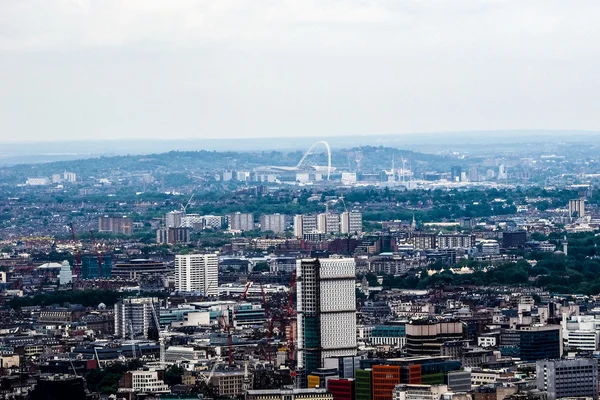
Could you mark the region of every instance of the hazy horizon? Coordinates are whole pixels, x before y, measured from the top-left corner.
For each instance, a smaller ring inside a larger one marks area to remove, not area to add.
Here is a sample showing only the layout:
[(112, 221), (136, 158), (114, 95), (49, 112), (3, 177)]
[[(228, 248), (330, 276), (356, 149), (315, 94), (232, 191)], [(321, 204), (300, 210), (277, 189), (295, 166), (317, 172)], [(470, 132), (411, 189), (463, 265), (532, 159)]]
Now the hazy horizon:
[(600, 130), (600, 115), (596, 111), (596, 95), (600, 90), (595, 68), (600, 62), (600, 48), (595, 41), (600, 35), (600, 3), (580, 0), (486, 1), (481, 0), (427, 1), (284, 1), (280, 2), (223, 0), (215, 2), (153, 0), (149, 1), (32, 0), (0, 2), (0, 142), (134, 139), (138, 140), (233, 138), (329, 137), (437, 132), (517, 130)]

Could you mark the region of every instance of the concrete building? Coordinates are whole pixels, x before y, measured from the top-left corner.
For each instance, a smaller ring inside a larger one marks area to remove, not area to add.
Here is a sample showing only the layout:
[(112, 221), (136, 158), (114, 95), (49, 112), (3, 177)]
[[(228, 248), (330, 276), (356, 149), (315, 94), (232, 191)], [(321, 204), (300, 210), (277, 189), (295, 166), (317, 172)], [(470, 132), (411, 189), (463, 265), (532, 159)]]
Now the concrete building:
[(120, 234), (131, 235), (133, 230), (133, 222), (131, 218), (125, 216), (119, 217), (111, 217), (107, 215), (99, 217), (98, 223), (98, 232), (105, 233)]
[(59, 273), (59, 281), (60, 285), (66, 285), (72, 283), (73, 276), (72, 272), (71, 267), (68, 261), (63, 261)]
[(564, 346), (567, 351), (595, 351), (598, 349), (600, 329), (600, 319), (597, 319), (596, 316), (590, 315), (574, 315), (567, 319), (567, 314), (563, 312), (561, 321), (563, 342)]
[(146, 393), (150, 394), (155, 393), (170, 393), (170, 388), (164, 381), (164, 370), (153, 370), (145, 368), (139, 370), (126, 372), (119, 383), (119, 392), (122, 393), (132, 392), (137, 393)]
[(571, 199), (568, 204), (569, 210), (569, 217), (575, 219), (585, 217), (585, 199)]
[(318, 214), (317, 219), (317, 230), (322, 233), (329, 234), (335, 234), (340, 232), (340, 215), (331, 213), (329, 212)]
[(460, 321), (452, 320), (414, 320), (406, 325), (406, 343), (407, 355), (411, 357), (416, 356), (439, 356), (441, 353), (441, 349), (444, 342), (450, 341), (454, 341), (463, 339), (463, 325)]
[(277, 213), (275, 214), (265, 214), (261, 215), (259, 219), (261, 228), (261, 231), (271, 231), (274, 233), (279, 234), (285, 232), (286, 228), (285, 215)]
[(299, 214), (294, 216), (294, 236), (301, 238), (305, 235), (317, 232), (318, 229), (317, 224), (317, 219), (318, 219), (316, 215), (301, 215)]
[(156, 243), (161, 244), (166, 244), (170, 245), (179, 244), (186, 244), (190, 242), (189, 232), (190, 228), (186, 227), (178, 227), (176, 228), (159, 228), (156, 233)]
[(297, 327), (298, 337), (297, 345), (298, 353), (298, 369), (303, 369), (307, 375), (322, 367), (324, 358), (340, 356), (355, 356), (357, 351), (356, 326), (355, 263), (354, 259), (313, 259), (297, 260), (297, 303), (298, 323)]
[(185, 215), (182, 211), (172, 211), (165, 214), (165, 224), (167, 228), (178, 228), (182, 226), (182, 220)]
[(63, 176), (63, 180), (70, 183), (74, 183), (77, 181), (77, 177), (76, 173), (64, 171)]
[(340, 231), (343, 234), (358, 234), (362, 233), (362, 214), (359, 212), (350, 212), (346, 211), (341, 214), (340, 219), (341, 228)]
[(153, 306), (158, 316), (159, 312), (159, 305), (158, 298), (125, 298), (121, 300), (114, 305), (114, 328), (115, 336), (123, 338), (127, 337), (132, 338), (148, 338), (148, 330), (151, 328), (156, 328), (152, 310)]
[(554, 400), (566, 397), (581, 398), (585, 397), (597, 400), (599, 395), (598, 386), (598, 361), (595, 359), (571, 359), (569, 360), (545, 360), (536, 362), (537, 387), (539, 390), (546, 391), (548, 396), (548, 400)]
[(249, 231), (255, 229), (254, 222), (254, 216), (250, 213), (244, 213), (236, 212), (238, 213), (228, 214), (228, 229), (232, 231)]
[(200, 292), (207, 296), (217, 296), (219, 288), (218, 285), (218, 258), (216, 254), (191, 254), (187, 255), (175, 255), (175, 290), (183, 292)]

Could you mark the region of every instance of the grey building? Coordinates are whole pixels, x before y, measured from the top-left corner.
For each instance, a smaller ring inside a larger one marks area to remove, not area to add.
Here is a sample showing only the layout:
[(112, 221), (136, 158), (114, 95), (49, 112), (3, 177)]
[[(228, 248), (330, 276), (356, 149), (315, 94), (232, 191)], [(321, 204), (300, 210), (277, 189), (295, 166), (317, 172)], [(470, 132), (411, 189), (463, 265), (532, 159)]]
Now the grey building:
[(570, 360), (541, 360), (536, 362), (537, 384), (537, 389), (548, 392), (548, 400), (554, 400), (565, 397), (588, 397), (598, 400), (598, 361), (594, 359), (572, 359)]

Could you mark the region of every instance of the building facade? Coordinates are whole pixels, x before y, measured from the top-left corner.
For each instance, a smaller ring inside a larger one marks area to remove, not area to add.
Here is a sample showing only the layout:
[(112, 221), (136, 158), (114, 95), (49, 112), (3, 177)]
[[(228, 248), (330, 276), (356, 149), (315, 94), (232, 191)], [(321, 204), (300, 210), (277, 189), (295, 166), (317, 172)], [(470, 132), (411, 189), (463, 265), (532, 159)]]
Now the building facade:
[(339, 356), (355, 356), (357, 351), (356, 327), (355, 263), (354, 259), (306, 259), (297, 261), (297, 285), (298, 339), (297, 343), (298, 355), (298, 368), (305, 370), (308, 375), (322, 367), (324, 358)]
[(598, 399), (598, 361), (595, 359), (571, 359), (569, 360), (545, 360), (536, 362), (537, 387), (539, 390), (546, 391), (548, 396), (548, 400), (554, 400), (565, 397), (580, 398), (589, 398)]
[(218, 259), (216, 254), (189, 254), (187, 255), (175, 255), (175, 290), (183, 292), (200, 292), (207, 296), (218, 296)]
[(238, 213), (228, 214), (228, 229), (234, 231), (249, 231), (255, 229), (254, 220), (253, 214), (249, 213), (244, 213), (236, 212)]
[(148, 338), (148, 331), (152, 328), (156, 329), (152, 308), (155, 308), (155, 312), (159, 315), (159, 305), (158, 298), (125, 298), (116, 303), (114, 307), (114, 330), (115, 336), (123, 338), (127, 337), (132, 338)]
[(264, 214), (259, 217), (261, 227), (261, 231), (271, 231), (274, 233), (279, 234), (285, 232), (286, 228), (285, 215), (280, 214), (276, 213), (277, 214)]
[(359, 212), (346, 212), (341, 213), (340, 220), (340, 232), (343, 234), (358, 234), (362, 233), (362, 214)]

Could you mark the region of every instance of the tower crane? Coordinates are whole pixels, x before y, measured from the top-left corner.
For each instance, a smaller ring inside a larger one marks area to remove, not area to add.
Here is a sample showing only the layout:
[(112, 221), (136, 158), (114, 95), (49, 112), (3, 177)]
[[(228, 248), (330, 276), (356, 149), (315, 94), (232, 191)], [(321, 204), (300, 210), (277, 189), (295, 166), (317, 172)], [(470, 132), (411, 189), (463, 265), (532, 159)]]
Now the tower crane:
[[(231, 325), (225, 319), (224, 315), (223, 314), (220, 318), (220, 319), (222, 323), (224, 331), (227, 333), (228, 347), (228, 357), (229, 367), (233, 366), (233, 340), (231, 332)], [(228, 307), (227, 311), (228, 317), (229, 315), (229, 309)]]
[(155, 307), (154, 302), (151, 307), (152, 313), (155, 323), (156, 327), (159, 337), (159, 343), (160, 347), (159, 360), (161, 366), (164, 366), (166, 363), (165, 337), (167, 332), (165, 327), (165, 331), (161, 330), (158, 316)]
[(181, 204), (181, 210), (185, 216), (187, 208), (190, 204), (194, 196), (193, 192), (188, 201), (185, 205)]
[(270, 314), (270, 310), (266, 298), (266, 294), (263, 286), (261, 282), (261, 290), (262, 300), (263, 306), (265, 310), (265, 315), (268, 323), (267, 340), (267, 359), (268, 363), (271, 363), (271, 338), (273, 330), (273, 319)]

